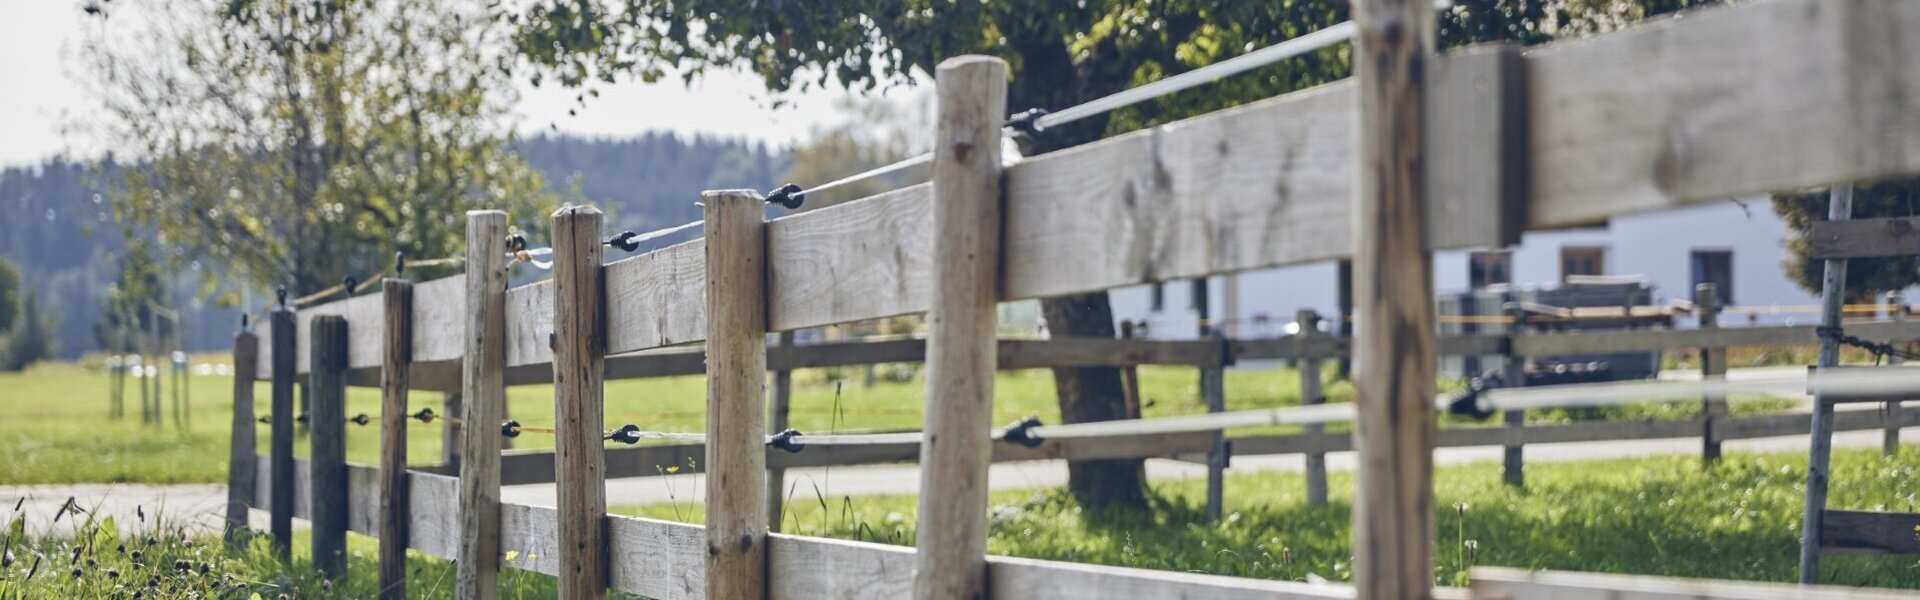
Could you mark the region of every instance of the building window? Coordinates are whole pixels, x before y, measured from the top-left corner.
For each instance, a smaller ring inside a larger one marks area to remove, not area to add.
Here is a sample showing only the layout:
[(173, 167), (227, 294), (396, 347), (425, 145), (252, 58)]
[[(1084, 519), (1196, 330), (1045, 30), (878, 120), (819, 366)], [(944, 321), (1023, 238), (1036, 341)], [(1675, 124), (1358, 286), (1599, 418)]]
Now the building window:
[(1150, 288), (1150, 311), (1156, 313), (1164, 310), (1164, 284), (1160, 282), (1154, 282)]
[(1469, 254), (1469, 281), (1471, 289), (1479, 289), (1494, 285), (1512, 284), (1512, 253), (1508, 251), (1480, 251)]
[(1714, 284), (1719, 301), (1722, 306), (1730, 305), (1733, 301), (1731, 293), (1733, 289), (1731, 251), (1722, 250), (1702, 251), (1691, 252), (1691, 263), (1692, 281), (1695, 286), (1705, 283)]
[(1562, 247), (1561, 252), (1561, 268), (1562, 282), (1572, 276), (1590, 275), (1595, 276), (1605, 274), (1605, 248), (1599, 247)]

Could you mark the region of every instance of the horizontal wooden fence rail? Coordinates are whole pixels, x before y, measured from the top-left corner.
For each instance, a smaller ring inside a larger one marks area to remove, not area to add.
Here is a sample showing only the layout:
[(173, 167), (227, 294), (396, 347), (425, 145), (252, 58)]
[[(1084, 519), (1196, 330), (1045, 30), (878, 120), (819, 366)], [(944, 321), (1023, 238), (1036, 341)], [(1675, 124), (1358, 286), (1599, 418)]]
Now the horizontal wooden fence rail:
[[(1353, 598), (1352, 589), (1341, 585), (1318, 585), (990, 556), (988, 564), (993, 599), (1022, 599), (1149, 597), (1327, 599)], [(801, 536), (771, 534), (768, 551), (768, 580), (770, 598), (812, 598), (889, 599), (902, 597), (911, 582), (914, 548)], [(610, 588), (663, 600), (703, 598), (706, 546), (702, 526), (632, 517), (608, 516)], [(409, 479), (410, 545), (421, 553), (443, 559), (456, 558), (460, 519), (453, 508), (457, 485), (451, 477), (412, 472)], [(515, 552), (514, 560), (503, 560), (502, 566), (551, 575), (559, 573), (555, 509), (548, 507), (502, 504), (500, 520), (502, 552)], [(347, 469), (347, 531), (378, 537), (378, 470), (351, 464)], [(292, 518), (312, 519), (310, 463), (298, 459), (291, 470), (296, 493), (288, 513)], [(265, 482), (266, 461), (257, 462)], [(274, 511), (269, 501), (254, 508)], [(264, 485), (257, 497), (267, 497)]]
[[(1008, 370), (1087, 366), (1175, 365), (1206, 366), (1245, 360), (1329, 359), (1347, 356), (1352, 341), (1333, 336), (1292, 336), (1268, 339), (1177, 340), (1060, 338), (1050, 339), (1001, 339), (998, 366)], [(1818, 339), (1815, 324), (1697, 329), (1648, 329), (1535, 333), (1442, 335), (1438, 338), (1441, 355), (1491, 355), (1505, 353), (1510, 342), (1513, 355), (1545, 356), (1746, 346), (1814, 344)], [(767, 349), (769, 370), (862, 365), (925, 360), (924, 339), (886, 339), (813, 343)], [(606, 379), (611, 380), (705, 374), (705, 350), (698, 348), (657, 349), (606, 358)], [(1863, 321), (1847, 324), (1848, 334), (1876, 342), (1920, 340), (1920, 321)], [(458, 391), (458, 361), (443, 360), (412, 365), (414, 389)], [(540, 362), (507, 368), (506, 385), (550, 383), (551, 366)], [(378, 387), (378, 365), (349, 368), (348, 385)], [(270, 371), (257, 371), (263, 379), (270, 377)], [(349, 328), (350, 338), (363, 328)]]

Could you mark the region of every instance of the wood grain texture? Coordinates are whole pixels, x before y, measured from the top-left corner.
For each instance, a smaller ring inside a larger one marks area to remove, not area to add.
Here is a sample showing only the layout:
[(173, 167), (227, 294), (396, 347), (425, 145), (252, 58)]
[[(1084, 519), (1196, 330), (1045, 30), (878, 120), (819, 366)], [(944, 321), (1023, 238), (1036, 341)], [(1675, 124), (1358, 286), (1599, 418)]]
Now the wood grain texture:
[[(1830, 470), (1831, 448), (1835, 411), (1825, 394), (1815, 394), (1810, 421), (1810, 443), (1799, 553), (1799, 584), (1819, 583), (1821, 556), (1819, 541), (1823, 531)], [(1838, 330), (1843, 324), (1848, 262), (1845, 258), (1823, 260), (1821, 304), (1821, 326)], [(1851, 183), (1842, 183), (1830, 187), (1828, 221), (1843, 221), (1851, 218), (1854, 191)], [(1823, 369), (1837, 366), (1840, 358), (1839, 339), (1832, 336), (1820, 336), (1815, 366)]]
[(603, 599), (608, 582), (607, 523), (603, 456), (604, 414), (602, 382), (607, 335), (601, 261), (603, 250), (600, 233), (604, 225), (604, 214), (592, 206), (570, 206), (553, 213), (551, 235), (553, 242), (553, 306), (554, 432), (559, 551), (558, 595), (570, 599)]
[(224, 510), (223, 538), (230, 549), (239, 549), (245, 542), (245, 532), (249, 526), (248, 509), (256, 503), (257, 446), (254, 398), (259, 340), (254, 333), (244, 330), (235, 335), (232, 419), (230, 429), (230, 443), (227, 503)]
[(413, 302), (411, 282), (389, 279), (383, 282), (382, 293), (385, 303), (385, 320), (381, 386), (378, 536), (380, 540), (378, 559), (379, 596), (384, 599), (401, 600), (406, 599), (406, 550), (408, 546), (409, 500), (406, 487), (407, 479), (408, 408), (407, 397), (411, 366)]
[(1354, 2), (1354, 66), (1358, 82), (1357, 179), (1351, 223), (1354, 313), (1353, 376), (1356, 409), (1353, 430), (1357, 461), (1353, 513), (1353, 583), (1360, 598), (1414, 600), (1432, 597), (1434, 390), (1437, 354), (1432, 258), (1427, 241), (1426, 106), (1434, 21), (1431, 5), (1417, 0), (1361, 0)]
[(990, 596), (997, 600), (1110, 600), (1116, 598), (1166, 598), (1228, 600), (1260, 600), (1351, 599), (1357, 597), (1354, 588), (1342, 585), (1271, 581), (1200, 574), (995, 556), (989, 559)]
[(1899, 0), (1782, 0), (1692, 11), (1588, 39), (1542, 46), (1527, 53), (1530, 97), (1529, 151), (1533, 159), (1529, 229), (1598, 224), (1611, 217), (1776, 190), (1804, 188), (1842, 181), (1871, 180), (1920, 171), (1920, 122), (1911, 117), (1920, 107), (1920, 42), (1897, 32), (1920, 20), (1920, 5)]
[(1820, 543), (1823, 551), (1841, 553), (1920, 553), (1920, 537), (1915, 536), (1920, 530), (1920, 513), (1900, 513), (1836, 510), (1826, 510)]
[[(502, 421), (505, 409), (506, 317), (506, 276), (502, 241), (506, 235), (506, 213), (498, 211), (471, 211), (466, 215), (466, 272), (460, 325), (452, 329), (462, 333), (461, 394), (447, 398), (451, 403), (457, 402), (462, 423), (475, 426), (459, 428), (459, 444), (457, 514), (461, 515), (454, 593), (459, 598), (493, 598), (497, 593), (498, 561), (501, 554), (500, 503), (499, 496), (501, 437), (493, 425)], [(432, 324), (416, 321), (415, 329), (430, 332)], [(412, 535), (424, 535), (417, 528)]]
[(272, 467), (269, 472), (270, 490), (267, 497), (271, 506), (270, 529), (274, 553), (284, 562), (290, 561), (292, 529), (290, 507), (293, 502), (294, 492), (292, 477), (294, 433), (294, 390), (298, 376), (295, 364), (296, 355), (295, 312), (282, 308), (269, 313), (269, 325), (273, 357), (269, 372), (271, 376), (271, 415), (270, 454)]
[(309, 488), (313, 510), (310, 555), (314, 568), (330, 578), (343, 577), (346, 566), (347, 500), (347, 469), (345, 459), (345, 387), (344, 374), (348, 353), (348, 323), (339, 315), (320, 315), (310, 322), (311, 344), (309, 450), (312, 484)]
[(910, 597), (915, 557), (914, 548), (872, 543), (774, 534), (769, 539), (770, 600), (797, 600), (819, 598), (834, 598), (840, 600), (889, 600)]
[[(407, 487), (410, 491), (409, 508), (410, 521), (407, 527), (412, 548), (429, 556), (450, 560), (455, 558), (460, 540), (461, 520), (457, 511), (449, 510), (456, 500), (457, 484), (455, 478), (409, 470)], [(348, 515), (347, 524), (349, 531), (371, 536), (379, 536), (378, 469), (349, 464), (347, 470)], [(311, 519), (310, 487), (311, 483), (309, 463), (305, 460), (298, 460), (285, 472), (294, 483), (297, 494), (288, 508), (293, 518)], [(259, 461), (257, 465), (260, 472), (259, 481), (267, 481), (269, 461)]]
[(1894, 217), (1838, 221), (1814, 221), (1806, 238), (1810, 245), (1810, 256), (1815, 259), (1907, 256), (1920, 254), (1920, 217)]
[(767, 224), (768, 288), (770, 299), (769, 326), (781, 331), (889, 316), (923, 312), (930, 303), (932, 257), (932, 184), (917, 185), (851, 202), (775, 219)]
[(1470, 571), (1469, 593), (1476, 600), (1812, 600), (1892, 600), (1898, 598), (1911, 598), (1911, 592), (1839, 587), (1742, 582), (1629, 575), (1543, 571), (1531, 572), (1508, 568), (1476, 567)]
[[(769, 392), (768, 419), (766, 431), (769, 435), (778, 433), (787, 429), (790, 423), (792, 380), (792, 372), (787, 369), (776, 369), (771, 376), (772, 382)], [(769, 533), (778, 532), (782, 524), (783, 504), (787, 489), (785, 484), (784, 469), (768, 468), (765, 487), (767, 520)], [(778, 349), (788, 349), (794, 347), (795, 335), (791, 332), (782, 332), (778, 337)]]
[(704, 298), (707, 274), (705, 240), (700, 239), (668, 247), (615, 262), (606, 266), (609, 353), (620, 353), (701, 341), (707, 338), (707, 322)]
[(1427, 104), (1429, 114), (1445, 116), (1427, 120), (1427, 151), (1423, 156), (1429, 161), (1426, 193), (1429, 240), (1445, 240), (1448, 246), (1469, 241), (1485, 247), (1502, 247), (1520, 243), (1524, 224), (1529, 163), (1526, 151), (1526, 71), (1519, 44), (1489, 44), (1466, 47), (1434, 58)]
[(703, 192), (707, 276), (705, 290), (707, 336), (706, 494), (706, 598), (736, 600), (760, 600), (767, 596), (767, 555), (765, 382), (767, 359), (767, 249), (762, 197), (752, 190)]
[(949, 58), (937, 67), (937, 113), (934, 150), (932, 298), (927, 317), (929, 332), (926, 371), (927, 406), (923, 438), (913, 595), (917, 599), (981, 599), (986, 593), (987, 475), (991, 460), (990, 437), (996, 360), (997, 294), (1001, 260), (1001, 121), (1006, 112), (1007, 64), (998, 58), (972, 55)]
[(553, 358), (554, 281), (549, 279), (509, 289), (505, 293), (505, 364), (508, 368), (519, 366), (550, 366)]
[(702, 599), (705, 591), (704, 534), (700, 526), (656, 520), (614, 516), (609, 518), (612, 565), (610, 576), (612, 586), (618, 590), (660, 600)]

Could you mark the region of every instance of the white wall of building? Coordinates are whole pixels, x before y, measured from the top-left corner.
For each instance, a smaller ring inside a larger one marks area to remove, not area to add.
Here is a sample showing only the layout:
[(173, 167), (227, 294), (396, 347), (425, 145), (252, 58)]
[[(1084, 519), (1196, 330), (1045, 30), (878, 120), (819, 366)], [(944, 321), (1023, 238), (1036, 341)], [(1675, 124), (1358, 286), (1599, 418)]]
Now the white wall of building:
[[(1734, 305), (1810, 305), (1819, 301), (1787, 278), (1782, 268), (1788, 231), (1764, 196), (1742, 200), (1711, 203), (1691, 208), (1617, 218), (1605, 228), (1527, 233), (1514, 251), (1514, 278), (1522, 286), (1552, 285), (1560, 281), (1560, 249), (1567, 246), (1606, 248), (1606, 275), (1641, 275), (1655, 287), (1661, 301), (1692, 298), (1692, 252), (1698, 250), (1732, 251)], [(1240, 274), (1238, 314), (1232, 316), (1240, 337), (1278, 336), (1280, 326), (1292, 320), (1297, 308), (1312, 308), (1327, 316), (1337, 312), (1337, 265), (1324, 262)], [(1197, 311), (1191, 310), (1190, 284), (1178, 281), (1164, 286), (1164, 311), (1151, 312), (1149, 285), (1115, 289), (1111, 296), (1117, 320), (1149, 320), (1152, 338), (1186, 338), (1195, 335)], [(1447, 251), (1435, 255), (1435, 285), (1441, 294), (1468, 290), (1468, 251)], [(1216, 276), (1210, 283), (1211, 315), (1226, 317), (1225, 280)], [(1805, 322), (1814, 315), (1760, 315), (1759, 323)], [(1267, 325), (1253, 324), (1259, 314), (1268, 317)]]

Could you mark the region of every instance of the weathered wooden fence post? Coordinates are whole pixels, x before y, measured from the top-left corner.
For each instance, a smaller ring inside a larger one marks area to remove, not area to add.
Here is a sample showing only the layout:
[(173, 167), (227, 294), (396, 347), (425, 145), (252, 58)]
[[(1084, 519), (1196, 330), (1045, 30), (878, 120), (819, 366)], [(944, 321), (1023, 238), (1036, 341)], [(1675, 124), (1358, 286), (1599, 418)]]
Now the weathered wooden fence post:
[[(1526, 363), (1527, 357), (1519, 354), (1515, 349), (1518, 338), (1525, 333), (1526, 313), (1520, 306), (1516, 298), (1510, 292), (1502, 306), (1508, 316), (1507, 335), (1501, 378), (1505, 387), (1525, 387), (1527, 383)], [(1526, 410), (1504, 410), (1505, 444), (1503, 450), (1503, 481), (1508, 485), (1518, 487), (1524, 486), (1524, 435)]]
[[(1721, 444), (1717, 430), (1720, 421), (1726, 417), (1728, 409), (1725, 394), (1707, 393), (1702, 396), (1703, 447), (1703, 464), (1709, 466), (1718, 461), (1721, 455)], [(1718, 317), (1722, 307), (1716, 285), (1710, 282), (1695, 285), (1694, 307), (1702, 330), (1718, 329)], [(1724, 348), (1708, 346), (1700, 348), (1700, 356), (1703, 381), (1725, 380), (1726, 368), (1726, 352)]]
[(764, 203), (759, 194), (749, 190), (704, 192), (707, 333), (706, 514), (706, 598), (714, 600), (759, 599), (766, 598), (766, 448), (765, 439), (766, 317), (767, 311)]
[[(1319, 506), (1326, 505), (1328, 498), (1326, 460), (1324, 452), (1309, 452), (1304, 454), (1304, 470), (1307, 499), (1310, 505)], [(1321, 379), (1322, 363), (1318, 356), (1304, 356), (1297, 362), (1300, 388), (1300, 401), (1302, 405), (1317, 405), (1325, 402)], [(1297, 335), (1310, 339), (1319, 335), (1319, 317), (1313, 309), (1299, 309), (1296, 314)], [(1323, 433), (1325, 428), (1320, 424), (1303, 425), (1303, 433), (1310, 435)]]
[(296, 313), (282, 303), (270, 315), (271, 365), (270, 500), (270, 530), (274, 552), (284, 562), (290, 560), (294, 490), (293, 484), (294, 402), (293, 394), (296, 378)]
[(256, 504), (258, 461), (257, 457), (254, 391), (258, 362), (258, 336), (244, 328), (235, 336), (233, 404), (230, 443), (228, 489), (223, 536), (230, 549), (240, 549), (249, 525), (249, 508)]
[(412, 336), (412, 283), (392, 278), (383, 281), (384, 320), (381, 383), (381, 414), (379, 537), (379, 596), (385, 599), (402, 600), (406, 598), (406, 551), (409, 545), (409, 518), (407, 402), (410, 379)]
[[(1883, 454), (1887, 456), (1898, 454), (1900, 442), (1900, 419), (1902, 408), (1900, 400), (1892, 400), (1885, 403), (1883, 410), (1883, 421), (1885, 425), (1883, 432)], [(1886, 294), (1890, 310), (1890, 319), (1895, 322), (1903, 322), (1907, 320), (1907, 309), (1902, 292), (1896, 291)], [(1904, 357), (1898, 354), (1888, 357), (1889, 365), (1898, 366), (1904, 364)], [(1890, 343), (1903, 348), (1908, 346), (1907, 340), (1890, 340)]]
[[(601, 232), (604, 214), (592, 206), (569, 206), (552, 215), (554, 299), (554, 334), (555, 452), (559, 561), (558, 596), (570, 599), (596, 599), (604, 597), (607, 580), (607, 548), (603, 440), (603, 392), (605, 333)], [(479, 457), (470, 455), (465, 458), (471, 462)]]
[(1353, 62), (1359, 83), (1357, 144), (1359, 173), (1354, 212), (1353, 295), (1355, 304), (1354, 383), (1356, 392), (1355, 447), (1358, 460), (1353, 539), (1356, 597), (1374, 599), (1416, 599), (1432, 597), (1434, 398), (1436, 366), (1436, 338), (1432, 258), (1427, 243), (1425, 149), (1427, 77), (1431, 64), (1434, 11), (1426, 0), (1360, 0), (1353, 3), (1357, 29)]
[(971, 55), (947, 59), (936, 68), (937, 122), (933, 164), (934, 260), (926, 365), (927, 405), (921, 453), (921, 477), (914, 596), (923, 600), (986, 597), (985, 542), (992, 399), (997, 356), (996, 331), (1001, 215), (1001, 126), (1006, 114), (1007, 63), (997, 58)]
[[(791, 370), (783, 365), (773, 372), (767, 432), (777, 433), (790, 427), (790, 412), (792, 379)], [(768, 469), (766, 485), (766, 509), (769, 532), (780, 532), (785, 495), (784, 469)], [(780, 332), (778, 339), (779, 348), (790, 353), (795, 341), (795, 334), (791, 331)]]
[[(1816, 394), (1810, 424), (1810, 446), (1799, 565), (1799, 583), (1806, 584), (1818, 583), (1820, 578), (1821, 543), (1825, 522), (1825, 513), (1833, 428), (1833, 405), (1822, 394)], [(1847, 259), (1825, 259), (1822, 283), (1822, 327), (1836, 332), (1843, 325)], [(1835, 184), (1830, 193), (1828, 220), (1832, 221), (1849, 220), (1852, 212), (1853, 192), (1852, 184)], [(1839, 362), (1839, 340), (1833, 335), (1820, 335), (1816, 368), (1835, 367)]]
[(500, 211), (471, 211), (467, 213), (465, 264), (465, 313), (461, 393), (447, 398), (460, 403), (460, 422), (473, 424), (460, 430), (459, 497), (461, 524), (454, 596), (465, 599), (490, 599), (496, 597), (500, 555), (500, 458), (501, 436), (497, 429), (505, 402), (505, 295), (507, 283), (505, 264), (506, 213)]
[[(1217, 520), (1224, 513), (1224, 471), (1230, 459), (1228, 442), (1223, 432), (1215, 432), (1207, 457), (1208, 472), (1205, 510), (1207, 518)], [(1199, 385), (1208, 413), (1224, 412), (1226, 408), (1224, 394), (1224, 366), (1229, 354), (1223, 349), (1217, 360), (1201, 367)], [(1220, 340), (1219, 331), (1209, 331), (1205, 339)]]
[(347, 475), (345, 459), (345, 373), (347, 362), (347, 321), (339, 315), (317, 315), (310, 323), (311, 351), (309, 356), (310, 404), (309, 455), (312, 561), (315, 568), (336, 579), (344, 574), (346, 565), (347, 501)]

